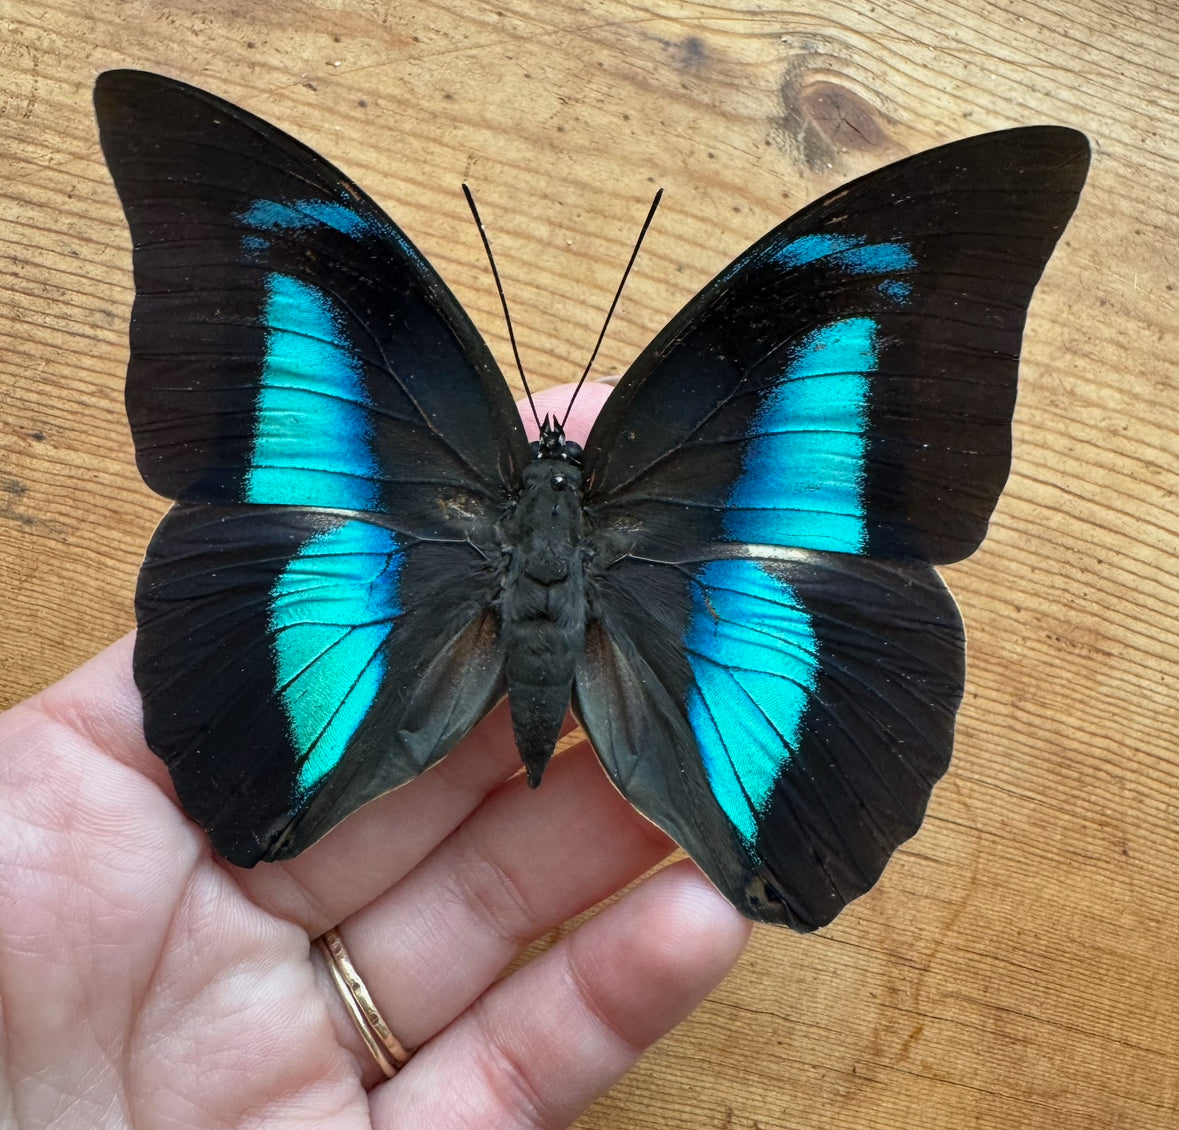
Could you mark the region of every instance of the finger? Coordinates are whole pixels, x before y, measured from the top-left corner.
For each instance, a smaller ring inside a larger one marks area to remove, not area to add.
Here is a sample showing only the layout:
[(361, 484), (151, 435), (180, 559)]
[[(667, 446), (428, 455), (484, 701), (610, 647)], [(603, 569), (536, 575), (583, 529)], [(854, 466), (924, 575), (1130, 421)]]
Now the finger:
[[(203, 834), (178, 809), (166, 767), (148, 748), (143, 738), (141, 699), (132, 676), (133, 634), (126, 635), (54, 684), (3, 714), (6, 735), (25, 730), (36, 747), (43, 749), (43, 760), (24, 795), (40, 795), (46, 819), (55, 811), (65, 814), (67, 838), (88, 848), (72, 849), (96, 865), (100, 842), (118, 852), (162, 860), (150, 877), (159, 882), (177, 881), (180, 873), (198, 863), (207, 847)], [(25, 742), (0, 740), (0, 762), (8, 755), (23, 756)], [(81, 782), (75, 792), (70, 782)]]
[(64, 677), (13, 710), (39, 712), (66, 726), (95, 749), (136, 771), (166, 790), (171, 788), (166, 767), (148, 748), (144, 742), (141, 700), (132, 675), (133, 633), (129, 633)]
[[(552, 387), (535, 394), (533, 399), (538, 415), (543, 419), (546, 414), (554, 415), (559, 421), (569, 409), (569, 417), (565, 425), (566, 434), (569, 439), (584, 446), (595, 418), (611, 392), (611, 386), (597, 381), (590, 381), (583, 385), (570, 411), (570, 400), (575, 386), (571, 384)], [(538, 437), (537, 427), (525, 400), (521, 405), (525, 429), (529, 439), (535, 441)]]
[(568, 1126), (588, 1104), (627, 1071), (648, 1046), (682, 1020), (724, 976), (741, 953), (751, 927), (688, 862), (665, 869), (536, 960), (490, 990), (477, 1004), (422, 1050), (396, 1078), (371, 1093), (374, 1126), (445, 1126), (453, 1130), (505, 1130), (532, 1127), (541, 1130)]
[(490, 713), (452, 752), (421, 776), (367, 804), (294, 859), (275, 864), (261, 864), (249, 871), (234, 870), (242, 887), (264, 910), (300, 922), (313, 938), (357, 912), (408, 873), (476, 809), (488, 793), (521, 769), (505, 702)]
[[(479, 997), (527, 942), (602, 900), (655, 865), (673, 846), (665, 835), (633, 811), (604, 776), (587, 743), (552, 761), (541, 788), (531, 791), (521, 778), (504, 787), (400, 884), (338, 927), (352, 958), (391, 1030), (406, 1047), (421, 1045)], [(363, 1047), (341, 1013), (340, 1036), (364, 1068), (370, 1067)], [(377, 1081), (370, 1069), (367, 1082)]]

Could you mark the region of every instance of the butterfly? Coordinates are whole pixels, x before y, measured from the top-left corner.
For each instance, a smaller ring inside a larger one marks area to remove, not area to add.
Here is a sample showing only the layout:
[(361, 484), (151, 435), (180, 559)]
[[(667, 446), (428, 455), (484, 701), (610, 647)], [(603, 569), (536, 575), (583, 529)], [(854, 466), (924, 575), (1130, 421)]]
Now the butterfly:
[(620, 379), (581, 450), (551, 418), (530, 445), (506, 382), (467, 314), (406, 235), (348, 178), (300, 142), (221, 98), (167, 77), (123, 69), (100, 75), (94, 97), (103, 151), (132, 231), (135, 282), (126, 399), (139, 468), (148, 486), (175, 502), (153, 537), (138, 581), (135, 668), (148, 744), (168, 764), (181, 803), (223, 857), (241, 866), (296, 856), (360, 806), (437, 763), (506, 693), (523, 765), (537, 784), (571, 703), (609, 777), (636, 808), (675, 839), (744, 915), (812, 931), (875, 883), (893, 851), (919, 828), (933, 786), (947, 769), (965, 670), (960, 613), (933, 566), (967, 557), (980, 543), (1009, 470), (1019, 348), (1031, 293), (1075, 207), (1088, 167), (1088, 141), (1073, 129), (1041, 125), (985, 134), (902, 159), (823, 196), (746, 249), (671, 320)]

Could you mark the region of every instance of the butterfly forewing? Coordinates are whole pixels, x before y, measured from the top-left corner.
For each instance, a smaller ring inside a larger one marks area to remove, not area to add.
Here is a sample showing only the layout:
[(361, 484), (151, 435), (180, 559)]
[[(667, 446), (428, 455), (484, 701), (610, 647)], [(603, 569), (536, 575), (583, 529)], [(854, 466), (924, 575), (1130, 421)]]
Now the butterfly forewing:
[(137, 294), (132, 319), (127, 401), (141, 472), (152, 489), (180, 501), (331, 506), (376, 513), (410, 533), (445, 537), (457, 528), (447, 520), (474, 507), (500, 502), (528, 456), (525, 438), (512, 398), (484, 343), (440, 278), (391, 220), (339, 171), (276, 128), (213, 96), (181, 83), (140, 72), (116, 71), (100, 76), (95, 96), (102, 146), (131, 227)]
[(602, 525), (641, 523), (644, 551), (675, 553), (712, 542), (763, 544), (944, 562), (960, 559), (978, 547), (1009, 470), (1011, 421), (1022, 330), (1033, 289), (1076, 202), (1087, 169), (1088, 147), (1082, 134), (1058, 127), (1032, 127), (987, 134), (916, 155), (855, 181), (811, 205), (760, 240), (700, 292), (637, 359), (605, 406), (586, 447), (586, 505)]

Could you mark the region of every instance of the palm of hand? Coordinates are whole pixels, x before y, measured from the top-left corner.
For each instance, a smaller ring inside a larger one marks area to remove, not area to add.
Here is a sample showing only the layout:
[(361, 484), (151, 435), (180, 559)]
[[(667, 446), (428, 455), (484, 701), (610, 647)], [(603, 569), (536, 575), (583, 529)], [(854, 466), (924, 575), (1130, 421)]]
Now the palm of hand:
[[(617, 890), (665, 856), (670, 844), (617, 796), (584, 747), (556, 759), (538, 795), (524, 788), (505, 717), (498, 711), (431, 773), (368, 806), (296, 860), (240, 872), (213, 856), (202, 834), (177, 807), (165, 769), (143, 744), (127, 638), (33, 700), (0, 717), (0, 1108), (6, 1126), (321, 1127), (565, 1127), (651, 1043), (686, 1015), (735, 960), (749, 932), (746, 924), (688, 863), (665, 869), (506, 980), (495, 980), (524, 943)], [(384, 1082), (308, 941), (336, 923), (393, 1033), (419, 1053), (394, 1079)]]

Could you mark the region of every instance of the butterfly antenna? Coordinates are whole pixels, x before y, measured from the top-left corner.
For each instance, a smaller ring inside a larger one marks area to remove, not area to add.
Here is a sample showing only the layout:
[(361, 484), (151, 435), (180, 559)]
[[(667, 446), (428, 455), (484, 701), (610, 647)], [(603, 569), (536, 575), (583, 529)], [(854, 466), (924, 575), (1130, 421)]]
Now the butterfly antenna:
[(604, 321), (594, 348), (571, 397), (561, 424), (563, 429), (576, 399), (596, 359), (609, 325), (649, 227), (650, 227), (663, 194), (663, 189), (659, 188), (656, 192), (645, 220), (641, 228), (630, 257)]
[(510, 342), (515, 361), (529, 405), (538, 428), (541, 424), (520, 356), (506, 298), (487, 234), (478, 212), (472, 193), (467, 184), (463, 182), (462, 189), (482, 240), (502, 306)]

